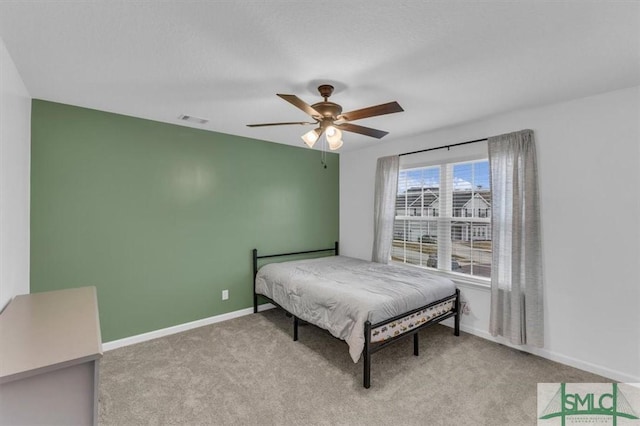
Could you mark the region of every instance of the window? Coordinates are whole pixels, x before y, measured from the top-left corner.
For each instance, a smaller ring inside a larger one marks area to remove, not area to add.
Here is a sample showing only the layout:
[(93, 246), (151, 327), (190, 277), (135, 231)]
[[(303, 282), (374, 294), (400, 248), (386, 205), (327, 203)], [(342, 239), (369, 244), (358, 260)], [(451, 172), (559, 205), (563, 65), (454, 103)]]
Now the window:
[(445, 271), (450, 271), (471, 276), (488, 278), (491, 274), (492, 245), (491, 240), (491, 194), (488, 159), (477, 161), (441, 164), (434, 166), (404, 169), (399, 172), (398, 189), (392, 248), (392, 260)]

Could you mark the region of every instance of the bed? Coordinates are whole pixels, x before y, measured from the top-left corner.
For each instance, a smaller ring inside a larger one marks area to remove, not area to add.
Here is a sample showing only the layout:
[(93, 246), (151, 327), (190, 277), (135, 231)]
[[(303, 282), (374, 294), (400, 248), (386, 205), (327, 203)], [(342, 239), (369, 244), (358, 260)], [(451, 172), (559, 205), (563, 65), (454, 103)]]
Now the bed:
[[(348, 345), (351, 358), (356, 363), (362, 355), (364, 361), (363, 385), (366, 389), (370, 387), (371, 354), (403, 338), (413, 336), (414, 355), (419, 355), (418, 331), (454, 316), (454, 335), (459, 336), (460, 293), (451, 280), (430, 273), (419, 268), (374, 263), (339, 255), (339, 247), (336, 241), (334, 248), (265, 255), (258, 255), (257, 249), (253, 249), (254, 295), (254, 312), (258, 312), (258, 296), (264, 297), (293, 316), (293, 340), (298, 341), (298, 321), (302, 320), (326, 330), (335, 337), (345, 341)], [(270, 263), (258, 268), (258, 260), (263, 259), (306, 254), (327, 253), (333, 251), (334, 256)]]

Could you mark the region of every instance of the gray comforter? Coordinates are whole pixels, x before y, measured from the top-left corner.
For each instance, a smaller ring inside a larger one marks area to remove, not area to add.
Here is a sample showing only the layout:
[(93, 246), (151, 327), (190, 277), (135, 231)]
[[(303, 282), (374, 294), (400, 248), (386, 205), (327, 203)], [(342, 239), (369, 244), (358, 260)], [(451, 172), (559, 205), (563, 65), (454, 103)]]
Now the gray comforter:
[(353, 361), (357, 362), (364, 348), (364, 324), (368, 319), (373, 324), (455, 294), (455, 286), (451, 280), (435, 275), (414, 267), (379, 264), (342, 256), (332, 256), (323, 258), (268, 264), (259, 269), (256, 279), (256, 292), (270, 298), (297, 317), (327, 330), (334, 336), (346, 341)]

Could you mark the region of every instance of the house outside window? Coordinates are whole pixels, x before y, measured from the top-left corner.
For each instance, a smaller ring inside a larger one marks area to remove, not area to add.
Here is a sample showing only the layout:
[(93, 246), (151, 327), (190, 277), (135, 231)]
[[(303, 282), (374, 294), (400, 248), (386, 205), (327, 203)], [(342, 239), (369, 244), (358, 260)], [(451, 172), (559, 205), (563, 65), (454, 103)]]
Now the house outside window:
[(489, 180), (489, 165), (487, 159), (472, 161), (440, 164), (431, 166), (403, 169), (399, 172), (398, 191), (396, 199), (396, 213), (392, 246), (392, 260), (447, 272), (452, 272), (478, 278), (489, 278), (491, 274), (491, 190)]

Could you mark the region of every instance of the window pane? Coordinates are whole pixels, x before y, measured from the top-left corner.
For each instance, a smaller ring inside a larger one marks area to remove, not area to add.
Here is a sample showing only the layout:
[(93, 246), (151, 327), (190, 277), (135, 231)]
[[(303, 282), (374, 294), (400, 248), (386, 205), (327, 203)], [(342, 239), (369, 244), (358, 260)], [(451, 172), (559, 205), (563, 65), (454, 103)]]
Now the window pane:
[(399, 171), (398, 193), (402, 194), (408, 191), (418, 191), (423, 188), (438, 189), (440, 180), (439, 173), (440, 171), (438, 166), (431, 167), (412, 169), (407, 169)]
[(473, 276), (490, 277), (491, 269), (491, 227), (489, 223), (485, 222), (461, 222), (453, 222), (451, 228), (452, 250), (452, 271), (468, 274)]
[(404, 262), (405, 256), (405, 246), (406, 236), (405, 227), (406, 221), (402, 220), (395, 220), (394, 223), (393, 238), (392, 243), (391, 256), (392, 260)]
[(473, 241), (472, 255), (473, 261), (472, 265), (471, 275), (489, 278), (491, 277), (491, 260), (492, 256), (491, 247), (491, 241)]
[(453, 222), (451, 226), (451, 240), (452, 244), (451, 249), (451, 271), (460, 273), (471, 274), (471, 267), (473, 259), (470, 244), (470, 222)]
[(435, 268), (437, 267), (438, 234), (438, 225), (435, 220), (423, 221), (421, 241), (421, 250), (422, 256), (420, 265)]
[(423, 230), (423, 225), (422, 221), (418, 221), (411, 220), (407, 222), (407, 236), (408, 240), (405, 245), (405, 262), (417, 265), (421, 265), (421, 246), (420, 241)]
[(394, 223), (394, 233), (391, 256), (393, 260), (424, 266), (427, 266), (427, 261), (432, 257), (437, 256), (437, 225), (436, 221), (415, 220), (396, 220)]

